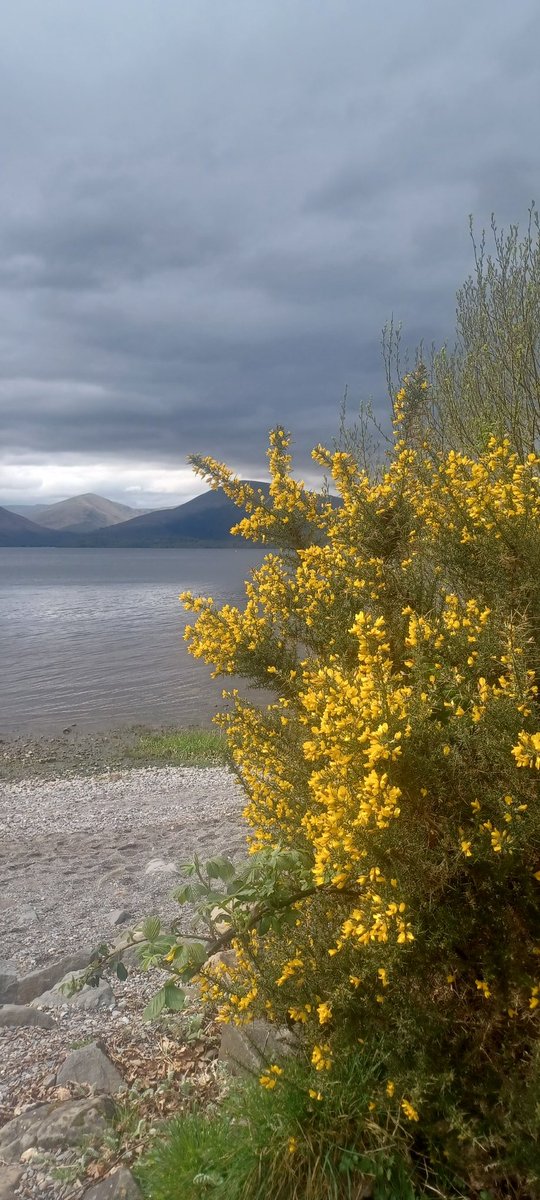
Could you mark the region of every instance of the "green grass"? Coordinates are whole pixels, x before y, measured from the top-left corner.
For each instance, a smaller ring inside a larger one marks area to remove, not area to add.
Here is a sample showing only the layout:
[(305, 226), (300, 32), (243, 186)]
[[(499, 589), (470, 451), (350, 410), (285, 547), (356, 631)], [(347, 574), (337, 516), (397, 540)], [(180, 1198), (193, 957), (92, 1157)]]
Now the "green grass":
[(136, 1170), (146, 1200), (339, 1200), (357, 1200), (367, 1193), (375, 1200), (419, 1200), (427, 1194), (414, 1186), (406, 1139), (391, 1145), (386, 1128), (378, 1129), (367, 1109), (373, 1075), (355, 1057), (346, 1072), (330, 1087), (322, 1104), (308, 1097), (309, 1069), (300, 1064), (292, 1067), (288, 1084), (281, 1080), (273, 1092), (262, 1088), (256, 1080), (236, 1083), (216, 1113), (193, 1112), (174, 1119), (160, 1130), (151, 1149)]
[(132, 750), (132, 758), (152, 764), (204, 767), (224, 763), (227, 757), (226, 743), (222, 734), (209, 730), (188, 729), (184, 730), (162, 731), (141, 735)]

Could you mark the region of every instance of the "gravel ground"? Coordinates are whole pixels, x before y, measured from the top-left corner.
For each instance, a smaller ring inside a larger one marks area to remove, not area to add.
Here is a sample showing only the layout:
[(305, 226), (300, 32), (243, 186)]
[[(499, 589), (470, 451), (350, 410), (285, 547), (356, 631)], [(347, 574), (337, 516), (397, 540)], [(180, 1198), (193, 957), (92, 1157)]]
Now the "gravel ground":
[[(50, 780), (29, 779), (0, 786), (0, 956), (15, 960), (20, 975), (67, 953), (114, 937), (153, 911), (166, 918), (180, 914), (170, 897), (176, 876), (162, 867), (190, 859), (195, 852), (204, 858), (219, 852), (235, 856), (243, 851), (245, 834), (240, 822), (243, 796), (233, 776), (224, 768), (175, 768), (165, 767)], [(171, 1069), (163, 1055), (163, 1027), (150, 1027), (141, 1021), (143, 1007), (163, 979), (159, 972), (137, 973), (114, 983), (114, 1007), (93, 1013), (63, 1007), (52, 1011), (54, 1030), (34, 1028), (0, 1029), (0, 1126), (35, 1100), (63, 1098), (55, 1087), (55, 1072), (73, 1045), (100, 1037), (130, 1083), (144, 1084)], [(26, 1200), (58, 1200), (81, 1194), (81, 1184), (54, 1181), (39, 1165), (28, 1164), (19, 1193)], [(185, 1070), (205, 1085), (208, 1075), (205, 1045), (194, 1056), (187, 1046), (181, 1046), (180, 1027), (167, 1044), (176, 1048), (175, 1079), (182, 1079), (182, 1055), (187, 1054)], [(131, 916), (121, 928), (113, 925), (113, 913), (124, 908)], [(145, 871), (154, 860), (161, 860), (162, 868)]]
[(144, 872), (155, 858), (171, 864), (189, 860), (196, 851), (203, 858), (218, 852), (238, 853), (245, 843), (239, 816), (243, 797), (233, 776), (224, 768), (154, 768), (50, 781), (30, 780), (4, 785), (0, 791), (0, 941), (3, 957), (15, 959), (21, 970), (28, 971), (57, 955), (106, 938), (112, 934), (111, 912), (124, 907), (135, 919), (153, 912), (178, 916), (179, 909), (169, 898), (175, 880), (173, 874)]

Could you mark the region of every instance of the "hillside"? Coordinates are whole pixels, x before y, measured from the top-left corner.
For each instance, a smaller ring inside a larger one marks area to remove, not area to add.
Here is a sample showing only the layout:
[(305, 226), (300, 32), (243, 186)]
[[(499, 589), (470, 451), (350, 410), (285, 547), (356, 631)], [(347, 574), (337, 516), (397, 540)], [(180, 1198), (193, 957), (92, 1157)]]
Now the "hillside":
[[(216, 491), (208, 491), (175, 508), (153, 511), (110, 528), (99, 530), (81, 540), (80, 544), (89, 546), (134, 547), (185, 547), (201, 545), (217, 546), (238, 545), (238, 539), (231, 536), (230, 529), (241, 517), (239, 510), (225, 495), (221, 488)], [(247, 481), (267, 493), (269, 485), (256, 481)]]
[(73, 539), (64, 533), (46, 529), (26, 518), (17, 514), (10, 510), (0, 507), (0, 546), (4, 547), (11, 546), (50, 546), (71, 545), (75, 544)]
[(123, 504), (117, 503), (99, 495), (89, 493), (73, 497), (38, 510), (39, 525), (55, 530), (63, 530), (78, 534), (85, 534), (101, 528), (113, 526), (141, 515), (141, 510), (137, 510)]

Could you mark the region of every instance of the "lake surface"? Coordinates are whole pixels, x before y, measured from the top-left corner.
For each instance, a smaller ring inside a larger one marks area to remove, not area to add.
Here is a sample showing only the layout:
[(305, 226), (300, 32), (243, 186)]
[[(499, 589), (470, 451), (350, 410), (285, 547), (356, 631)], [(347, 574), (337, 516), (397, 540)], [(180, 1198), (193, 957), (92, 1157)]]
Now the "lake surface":
[(209, 668), (189, 656), (181, 634), (189, 619), (178, 600), (178, 593), (186, 589), (218, 600), (242, 601), (244, 580), (263, 557), (261, 551), (250, 549), (40, 549), (30, 548), (0, 549), (0, 733), (56, 733), (74, 723), (79, 731), (103, 730), (138, 723), (153, 725), (206, 725), (220, 706), (222, 681), (209, 679)]

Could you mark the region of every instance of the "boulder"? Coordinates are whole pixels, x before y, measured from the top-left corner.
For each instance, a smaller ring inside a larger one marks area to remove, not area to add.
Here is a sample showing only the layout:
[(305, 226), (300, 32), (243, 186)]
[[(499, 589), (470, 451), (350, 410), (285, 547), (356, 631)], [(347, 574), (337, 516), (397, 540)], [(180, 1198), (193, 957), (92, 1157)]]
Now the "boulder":
[(94, 1042), (70, 1052), (57, 1072), (56, 1081), (58, 1085), (68, 1083), (89, 1084), (97, 1091), (112, 1095), (126, 1088), (125, 1080), (108, 1057), (101, 1043)]
[(72, 1100), (59, 1104), (55, 1102), (36, 1105), (7, 1123), (0, 1131), (0, 1160), (9, 1165), (18, 1163), (23, 1153), (31, 1148), (50, 1150), (79, 1145), (83, 1140), (95, 1138), (106, 1130), (108, 1121), (114, 1114), (115, 1104), (107, 1095), (80, 1100)]
[(110, 926), (118, 926), (125, 923), (131, 919), (132, 915), (127, 909), (118, 909), (108, 913), (108, 921)]
[(100, 1009), (114, 1006), (114, 995), (111, 987), (108, 982), (102, 979), (96, 987), (85, 985), (81, 990), (70, 995), (61, 989), (73, 979), (78, 977), (82, 973), (71, 971), (52, 988), (32, 1000), (32, 1007), (51, 1008), (59, 1008), (67, 1005), (72, 1008), (88, 1011), (96, 1011)]
[(0, 1200), (17, 1200), (15, 1189), (23, 1176), (23, 1169), (15, 1166), (9, 1167), (0, 1167)]
[(0, 960), (0, 1004), (17, 1003), (18, 977), (16, 963), (12, 960)]
[(274, 1025), (262, 1019), (258, 1019), (244, 1026), (222, 1025), (221, 1040), (218, 1057), (227, 1064), (230, 1070), (236, 1074), (259, 1074), (267, 1065), (280, 1061), (294, 1053), (298, 1045), (298, 1038), (288, 1027)]
[(46, 1029), (51, 1029), (55, 1027), (55, 1023), (51, 1017), (35, 1008), (25, 1006), (10, 1004), (0, 1007), (0, 1027), (15, 1027), (34, 1026)]
[(156, 874), (177, 874), (177, 869), (176, 864), (172, 862), (168, 862), (161, 858), (155, 858), (149, 861), (145, 869), (145, 875)]
[(16, 994), (4, 1001), (23, 1005), (27, 1004), (46, 991), (54, 987), (59, 981), (72, 974), (87, 967), (93, 959), (94, 948), (87, 948), (73, 954), (65, 956), (20, 978), (17, 983)]
[(121, 1168), (84, 1192), (83, 1200), (142, 1200), (142, 1194), (131, 1172), (125, 1168)]

